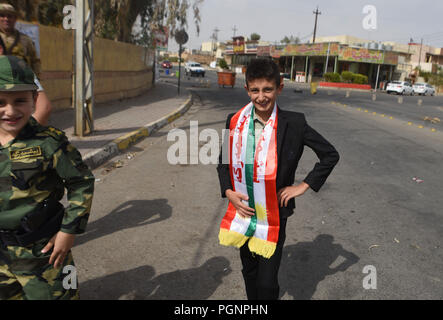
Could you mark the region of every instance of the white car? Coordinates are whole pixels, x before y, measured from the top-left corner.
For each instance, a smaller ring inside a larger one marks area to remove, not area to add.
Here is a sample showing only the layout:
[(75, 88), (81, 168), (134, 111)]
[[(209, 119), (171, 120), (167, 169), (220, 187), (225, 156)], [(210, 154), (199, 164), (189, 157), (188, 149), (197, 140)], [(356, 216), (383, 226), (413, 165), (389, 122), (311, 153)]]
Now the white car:
[(414, 93), (414, 91), (410, 83), (409, 82), (401, 81), (393, 81), (388, 84), (386, 90), (388, 94), (394, 92), (398, 94), (405, 95), (413, 95)]
[(428, 84), (424, 83), (415, 83), (413, 86), (413, 90), (415, 94), (421, 95), (425, 95), (425, 96), (429, 94), (429, 95), (433, 96), (435, 95), (435, 91), (434, 87)]
[(186, 76), (190, 74), (191, 76), (195, 75), (204, 77), (205, 75), (205, 70), (199, 63), (195, 62), (189, 62), (185, 64), (185, 72)]

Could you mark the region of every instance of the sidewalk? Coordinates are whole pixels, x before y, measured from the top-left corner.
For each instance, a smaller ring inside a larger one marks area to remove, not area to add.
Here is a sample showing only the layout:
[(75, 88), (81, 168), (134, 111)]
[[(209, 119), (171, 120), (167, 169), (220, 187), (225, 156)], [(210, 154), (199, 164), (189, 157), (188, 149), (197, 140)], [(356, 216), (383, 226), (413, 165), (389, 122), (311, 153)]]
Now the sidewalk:
[(146, 137), (184, 114), (192, 104), (192, 95), (186, 90), (182, 90), (179, 97), (175, 87), (164, 83), (158, 82), (155, 87), (149, 90), (141, 96), (126, 100), (95, 105), (94, 113), (94, 133), (82, 138), (74, 135), (75, 110), (71, 109), (52, 113), (49, 124), (65, 132), (70, 141), (81, 153), (84, 161), (93, 169), (101, 165), (109, 159), (122, 152), (141, 139)]

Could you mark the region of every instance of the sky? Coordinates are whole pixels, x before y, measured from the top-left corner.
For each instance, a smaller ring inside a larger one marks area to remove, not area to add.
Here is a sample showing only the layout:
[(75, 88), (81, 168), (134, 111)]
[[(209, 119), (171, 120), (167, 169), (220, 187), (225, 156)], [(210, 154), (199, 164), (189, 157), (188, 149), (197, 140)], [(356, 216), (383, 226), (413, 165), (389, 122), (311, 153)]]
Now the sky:
[[(423, 44), (443, 48), (443, 1), (402, 0), (318, 0), (314, 1), (300, 0), (204, 0), (201, 9), (201, 16), (200, 33), (198, 37), (191, 12), (188, 17), (188, 27), (189, 41), (185, 46), (190, 49), (199, 49), (202, 42), (210, 41), (215, 28), (219, 29), (218, 37), (219, 41), (230, 40), (234, 34), (233, 27), (237, 28), (236, 35), (243, 35), (249, 37), (253, 33), (261, 34), (261, 40), (273, 42), (282, 40), (286, 36), (298, 36), (305, 43), (313, 33), (315, 17), (313, 13), (318, 5), (321, 14), (318, 18), (317, 37), (340, 35), (349, 35), (373, 41), (391, 41), (407, 44), (410, 38), (419, 43), (423, 37)], [(367, 30), (363, 28), (363, 22), (368, 14), (363, 12), (364, 7), (368, 5), (372, 6), (377, 10), (376, 29)], [(177, 51), (178, 46), (172, 37), (169, 41), (169, 51)]]

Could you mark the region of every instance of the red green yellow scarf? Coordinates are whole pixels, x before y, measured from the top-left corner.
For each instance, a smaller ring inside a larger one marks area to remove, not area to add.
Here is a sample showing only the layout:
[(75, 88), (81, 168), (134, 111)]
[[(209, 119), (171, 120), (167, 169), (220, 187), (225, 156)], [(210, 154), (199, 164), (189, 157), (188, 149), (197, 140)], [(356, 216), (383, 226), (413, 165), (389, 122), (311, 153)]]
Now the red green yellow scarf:
[[(279, 229), (279, 210), (276, 187), (277, 165), (277, 141), (276, 136), (278, 119), (277, 104), (265, 126), (260, 137), (255, 137), (254, 116), (255, 107), (250, 103), (231, 118), (230, 126), (230, 162), (229, 166), (232, 185), (235, 191), (249, 196), (248, 206), (255, 209), (255, 215), (251, 218), (243, 218), (236, 211), (235, 207), (230, 203), (221, 224), (219, 236), (220, 244), (240, 248), (247, 240), (250, 251), (269, 259), (274, 254), (278, 239)], [(256, 149), (255, 139), (259, 139)]]

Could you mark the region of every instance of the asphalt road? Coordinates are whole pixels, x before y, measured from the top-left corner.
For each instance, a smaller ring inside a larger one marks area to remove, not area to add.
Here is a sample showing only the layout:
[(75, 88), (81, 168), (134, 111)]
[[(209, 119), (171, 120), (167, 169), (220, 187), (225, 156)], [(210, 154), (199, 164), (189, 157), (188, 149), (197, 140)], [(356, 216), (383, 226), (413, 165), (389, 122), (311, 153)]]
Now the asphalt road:
[[(442, 97), (425, 97), (420, 108), (414, 102), (417, 97), (405, 97), (402, 105), (395, 105), (396, 97), (378, 93), (375, 103), (368, 94), (352, 92), (348, 99), (342, 91), (321, 91), (313, 97), (305, 90), (301, 93), (294, 92), (294, 85), (288, 84), (278, 102), (283, 109), (303, 112), (311, 125), (337, 147), (342, 158), (320, 193), (309, 192), (297, 200), (297, 212), (288, 220), (286, 241), (280, 274), (281, 299), (443, 299), (442, 247), (443, 221), (441, 189), (443, 148), (443, 133), (440, 126), (434, 131), (429, 127), (418, 128), (418, 119), (429, 111), (429, 116), (441, 118)], [(199, 78), (183, 79), (182, 85), (194, 91), (197, 101), (185, 116), (137, 145), (126, 154), (94, 172), (98, 179), (88, 231), (78, 238), (74, 253), (79, 271), (81, 295), (83, 299), (246, 299), (238, 250), (220, 246), (218, 242), (219, 225), (227, 207), (226, 200), (221, 199), (215, 165), (171, 165), (167, 160), (167, 151), (175, 142), (167, 140), (168, 132), (176, 127), (189, 133), (190, 121), (198, 121), (200, 131), (209, 128), (221, 133), (228, 115), (249, 103), (240, 78), (234, 89), (217, 87), (215, 73), (209, 71), (204, 80), (210, 80), (210, 87)], [(316, 162), (315, 154), (307, 148), (296, 173), (296, 181), (302, 181)], [(364, 289), (367, 265), (375, 267), (377, 279), (376, 289)], [(172, 77), (162, 77), (163, 81), (173, 82)], [(199, 142), (199, 150), (204, 150), (205, 142)]]

